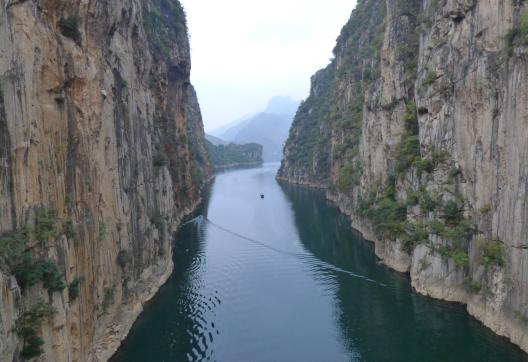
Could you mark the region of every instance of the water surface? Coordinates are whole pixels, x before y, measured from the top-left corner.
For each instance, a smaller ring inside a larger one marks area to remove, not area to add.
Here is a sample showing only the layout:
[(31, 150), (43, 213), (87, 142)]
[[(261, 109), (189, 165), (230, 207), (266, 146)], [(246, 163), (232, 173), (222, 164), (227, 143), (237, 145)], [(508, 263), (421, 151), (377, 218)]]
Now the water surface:
[(182, 227), (176, 237), (174, 251), (175, 272), (138, 319), (113, 361), (323, 361), (528, 361), (527, 355), (503, 338), (499, 337), (467, 314), (463, 306), (427, 298), (414, 293), (405, 275), (390, 270), (377, 262), (372, 245), (351, 229), (349, 221), (325, 201), (323, 193), (298, 187), (280, 185), (273, 179), (278, 165), (266, 165), (262, 168), (230, 171), (219, 174), (208, 192), (198, 218)]

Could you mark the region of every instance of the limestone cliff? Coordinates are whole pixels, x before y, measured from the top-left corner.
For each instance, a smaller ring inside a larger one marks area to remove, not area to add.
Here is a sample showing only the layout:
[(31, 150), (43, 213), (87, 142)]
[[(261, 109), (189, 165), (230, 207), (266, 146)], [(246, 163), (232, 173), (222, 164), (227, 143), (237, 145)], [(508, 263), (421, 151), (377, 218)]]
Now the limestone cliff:
[(37, 356), (46, 361), (105, 361), (113, 353), (142, 309), (142, 303), (151, 297), (172, 271), (171, 236), (183, 216), (199, 202), (200, 189), (210, 176), (198, 103), (189, 81), (190, 57), (184, 11), (177, 0), (70, 1), (58, 0), (0, 0), (0, 361), (27, 359)]
[(313, 77), (310, 97), (300, 106), (285, 148), (285, 156), (278, 179), (327, 188), (327, 196), (351, 217), (353, 225), (374, 242), (377, 255), (388, 265), (400, 271), (410, 273), (412, 283), (418, 292), (438, 298), (466, 303), (469, 312), (492, 329), (528, 351), (528, 110), (528, 4), (516, 0), (361, 0), (338, 39), (333, 62)]

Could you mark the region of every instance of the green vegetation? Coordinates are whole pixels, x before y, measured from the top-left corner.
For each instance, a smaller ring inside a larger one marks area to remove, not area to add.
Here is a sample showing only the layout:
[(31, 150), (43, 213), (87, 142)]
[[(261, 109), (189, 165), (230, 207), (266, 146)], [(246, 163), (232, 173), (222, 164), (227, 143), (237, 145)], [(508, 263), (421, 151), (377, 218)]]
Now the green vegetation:
[(451, 258), (458, 267), (467, 267), (469, 264), (469, 259), (468, 255), (466, 251), (460, 248), (456, 248), (456, 249), (448, 251), (447, 256)]
[[(339, 132), (344, 135), (341, 142), (334, 146), (334, 155), (346, 160), (345, 164), (338, 172), (336, 183), (337, 189), (342, 192), (349, 192), (353, 186), (359, 184), (362, 172), (359, 160), (359, 147), (364, 111), (365, 95), (372, 83), (380, 77), (379, 53), (382, 46), (385, 30), (383, 19), (386, 10), (382, 3), (360, 3), (353, 12), (351, 19), (343, 29), (333, 53), (342, 60), (337, 69), (337, 81), (343, 80), (354, 85), (354, 91), (350, 100), (345, 105), (335, 101), (340, 97), (337, 89), (332, 89), (327, 104), (328, 110), (325, 118), (330, 124), (334, 124)], [(319, 152), (324, 155), (325, 151), (320, 147)], [(335, 84), (330, 85), (334, 88)]]
[(492, 207), (491, 204), (487, 203), (489, 204), (484, 205), (483, 207), (479, 209), (479, 212), (482, 214), (487, 214), (491, 211)]
[(429, 242), (429, 232), (426, 227), (423, 223), (415, 222), (407, 222), (404, 227), (406, 235), (402, 239), (403, 243), (402, 247), (406, 252), (410, 254), (417, 245)]
[(405, 42), (398, 44), (395, 51), (396, 60), (403, 63), (405, 70), (405, 81), (406, 87), (411, 87), (414, 83), (416, 76), (416, 72), (418, 64), (418, 59), (416, 55), (418, 53), (419, 43), (417, 34), (413, 34), (412, 36), (409, 36)]
[[(362, 172), (360, 167), (358, 154), (364, 110), (365, 96), (372, 84), (380, 77), (380, 59), (379, 55), (385, 32), (384, 20), (386, 13), (386, 3), (375, 1), (360, 1), (357, 5), (347, 23), (342, 30), (333, 53), (338, 61), (334, 60), (328, 67), (316, 73), (313, 78), (311, 94), (300, 106), (294, 121), (286, 147), (288, 167), (317, 181), (325, 183), (332, 179), (332, 158), (340, 160), (343, 167), (337, 171), (339, 177), (331, 187), (342, 192), (348, 192), (360, 177)], [(337, 100), (344, 99), (342, 92), (344, 83), (353, 91), (344, 103)], [(329, 142), (333, 131), (336, 143)]]
[(392, 236), (392, 237), (400, 235), (404, 232), (405, 224), (407, 217), (407, 206), (405, 202), (400, 202), (395, 199), (395, 190), (394, 179), (390, 179), (386, 184), (380, 197), (374, 196), (374, 199), (368, 200), (366, 205), (363, 200), (360, 204), (359, 214), (366, 217), (373, 223), (375, 230), (378, 235), (383, 237)]
[(76, 16), (69, 16), (65, 18), (61, 17), (58, 24), (61, 32), (64, 36), (72, 39), (77, 42), (79, 42), (81, 38), (81, 34), (79, 30), (79, 18)]
[(166, 226), (166, 222), (162, 215), (161, 214), (157, 212), (154, 216), (151, 217), (151, 222), (156, 228), (157, 229), (161, 239), (165, 239)]
[(177, 41), (177, 37), (181, 34), (186, 35), (187, 28), (186, 21), (186, 17), (183, 8), (178, 0), (143, 0), (143, 25), (150, 47), (156, 51), (154, 55), (158, 57), (158, 52), (163, 57), (167, 57)]
[(419, 176), (425, 171), (425, 172), (430, 173), (434, 170), (435, 166), (432, 160), (419, 158), (414, 160), (413, 164), (416, 168)]
[(407, 191), (406, 198), (406, 202), (407, 206), (414, 206), (418, 204), (419, 203), (420, 193), (419, 191)]
[(72, 281), (69, 285), (68, 288), (68, 292), (69, 298), (72, 302), (73, 301), (79, 296), (80, 290), (80, 284), (83, 280), (83, 278), (78, 276), (75, 276)]
[(44, 287), (51, 292), (59, 291), (59, 292), (63, 290), (65, 286), (62, 276), (55, 262), (50, 259), (43, 258), (36, 260), (34, 260), (29, 252), (25, 252), (22, 256), (20, 261), (14, 268), (14, 273), (17, 280), (22, 289), (24, 289), (37, 283), (42, 281)]
[(263, 147), (260, 145), (255, 143), (243, 144), (237, 144), (231, 143), (227, 145), (214, 145), (208, 141), (206, 141), (206, 146), (211, 163), (218, 168), (233, 165), (256, 164), (262, 163), (262, 157)]
[[(391, 178), (379, 192), (380, 188), (375, 188), (370, 190), (366, 199), (360, 199), (357, 210), (359, 215), (367, 218), (372, 222), (375, 232), (381, 237), (402, 238), (402, 250), (410, 254), (415, 247), (420, 244), (426, 244), (441, 255), (452, 260), (459, 267), (468, 267), (469, 259), (466, 249), (469, 241), (475, 230), (470, 221), (462, 217), (460, 204), (453, 200), (443, 202), (441, 194), (435, 192), (431, 193), (422, 188), (417, 191), (408, 191), (404, 202), (397, 200), (395, 196), (395, 179)], [(426, 222), (408, 220), (407, 207), (419, 204), (422, 212), (434, 213), (435, 218)], [(486, 260), (500, 260), (500, 252), (495, 244), (485, 249)], [(446, 245), (439, 246), (432, 244), (429, 238), (430, 234), (436, 234), (446, 241)], [(444, 221), (436, 217), (440, 212)]]
[(114, 303), (115, 293), (115, 286), (111, 286), (113, 287), (108, 287), (104, 289), (104, 291), (102, 305), (103, 312), (106, 313), (107, 309)]
[(75, 231), (75, 227), (73, 221), (69, 219), (64, 222), (63, 227), (64, 234), (67, 238), (71, 239), (75, 238), (76, 234)]
[(75, 228), (74, 224), (72, 220), (67, 220), (64, 222), (63, 229), (64, 233), (67, 238), (71, 239), (75, 238), (76, 235)]
[(55, 237), (57, 233), (55, 228), (56, 220), (55, 212), (51, 210), (40, 207), (35, 209), (35, 224), (32, 230), (27, 226), (0, 236), (0, 260), (15, 276), (19, 285), (23, 290), (42, 281), (44, 287), (51, 292), (62, 291), (65, 286), (60, 272), (55, 262), (51, 259), (43, 258), (34, 259), (30, 252), (26, 251), (26, 246), (33, 237), (42, 243), (48, 241), (51, 237)]
[(193, 167), (191, 173), (191, 180), (194, 185), (201, 185), (203, 181), (204, 178), (203, 173), (199, 168)]
[(126, 250), (120, 250), (118, 253), (117, 258), (117, 262), (119, 266), (123, 269), (125, 268), (128, 262), (129, 258), (128, 251)]
[(159, 168), (164, 167), (168, 165), (168, 159), (164, 152), (163, 152), (160, 150), (159, 150), (154, 154), (153, 159), (153, 166)]
[(56, 221), (56, 212), (51, 209), (47, 209), (43, 207), (39, 207), (35, 209), (35, 220), (34, 235), (37, 240), (41, 242), (45, 242), (52, 238), (57, 237), (57, 231), (55, 227)]
[(426, 87), (430, 85), (434, 84), (438, 77), (436, 73), (433, 71), (429, 71), (424, 78), (421, 85), (422, 87)]
[(506, 50), (509, 56), (513, 55), (514, 48), (520, 46), (528, 46), (528, 11), (524, 11), (519, 17), (518, 20), (517, 25), (512, 28), (506, 35)]
[(482, 289), (482, 285), (480, 283), (476, 282), (469, 278), (466, 278), (464, 281), (464, 286), (467, 292), (471, 294), (478, 294), (480, 293)]
[(403, 174), (407, 170), (414, 164), (415, 160), (419, 160), (420, 154), (420, 144), (417, 135), (413, 135), (407, 134), (401, 140), (399, 144), (397, 149), (396, 166), (396, 172)]
[(20, 259), (14, 267), (13, 270), (16, 279), (18, 283), (23, 290), (30, 286), (37, 284), (41, 280), (42, 276), (42, 271), (40, 267), (34, 261), (30, 253), (29, 252), (25, 252), (21, 255)]
[(443, 210), (444, 218), (448, 224), (458, 224), (461, 218), (461, 209), (457, 202), (453, 200), (448, 200), (444, 205)]
[(497, 240), (487, 240), (481, 239), (477, 241), (477, 245), (481, 247), (482, 255), (481, 253), (483, 263), (486, 267), (495, 266), (501, 267), (505, 265), (505, 261), (506, 253), (504, 245), (501, 241)]
[(104, 221), (100, 221), (98, 227), (99, 227), (98, 234), (98, 240), (101, 241), (105, 239), (108, 233), (107, 227), (105, 222)]
[(457, 167), (454, 167), (450, 169), (448, 176), (450, 181), (453, 182), (455, 178), (461, 174), (461, 170)]
[(16, 329), (17, 335), (24, 340), (23, 346), (21, 354), (25, 359), (30, 359), (41, 355), (43, 352), (41, 347), (44, 343), (42, 339), (40, 338), (39, 333), (40, 328), (45, 318), (50, 318), (55, 314), (55, 310), (41, 299), (27, 311), (17, 320)]
[(353, 185), (358, 185), (360, 180), (361, 174), (361, 169), (359, 163), (354, 164), (347, 164), (340, 169), (338, 173), (337, 181), (337, 185), (340, 192), (344, 193), (349, 192)]
[(158, 256), (163, 257), (165, 254), (166, 253), (164, 248), (163, 247), (163, 243), (160, 242), (158, 246)]
[[(401, 119), (403, 131), (400, 139), (394, 150), (394, 167), (388, 170), (389, 179), (385, 185), (376, 185), (357, 199), (357, 213), (370, 221), (379, 238), (402, 239), (402, 248), (409, 253), (419, 244), (427, 244), (431, 251), (450, 259), (457, 267), (464, 268), (469, 265), (468, 245), (476, 230), (472, 222), (464, 217), (464, 200), (439, 187), (434, 190), (422, 184), (442, 164), (452, 159), (448, 153), (431, 145), (420, 145), (419, 115), (426, 115), (430, 110), (418, 107), (414, 101), (414, 88), (417, 70), (417, 55), (419, 44), (417, 13), (419, 5), (397, 0), (394, 5), (396, 14), (406, 15), (406, 34), (399, 34), (399, 43), (394, 44), (396, 59), (405, 69), (405, 90), (398, 100), (395, 96), (380, 107), (386, 113), (400, 111), (405, 101), (405, 111)], [(300, 106), (286, 145), (286, 162), (289, 169), (312, 180), (325, 182), (335, 176), (335, 184), (329, 186), (333, 192), (350, 193), (362, 177), (361, 163), (359, 157), (363, 117), (365, 112), (379, 112), (376, 92), (372, 92), (371, 85), (379, 79), (380, 66), (379, 55), (384, 33), (385, 4), (381, 2), (360, 1), (349, 22), (343, 29), (333, 53), (337, 60), (313, 77), (311, 96)], [(453, 81), (448, 74), (443, 76), (433, 71), (425, 71), (421, 76), (422, 86), (427, 87), (434, 84), (445, 97), (453, 93)], [(461, 174), (460, 169), (453, 167), (449, 174), (449, 179), (453, 180)], [(429, 19), (434, 15), (433, 5), (423, 11)], [(403, 190), (409, 183), (418, 184), (415, 189)], [(440, 45), (446, 40), (438, 37), (433, 43)]]
[(420, 145), (418, 137), (418, 122), (416, 106), (415, 102), (406, 102), (406, 111), (402, 119), (404, 126), (404, 132), (396, 149), (396, 163), (395, 170), (397, 174), (403, 174), (414, 164), (416, 160), (420, 160)]
[(425, 189), (421, 189), (419, 195), (419, 202), (421, 210), (425, 212), (434, 212), (440, 203), (439, 196), (435, 194), (428, 193)]
[(41, 279), (44, 287), (51, 292), (57, 291), (59, 292), (63, 290), (65, 286), (62, 276), (55, 262), (49, 259), (40, 259), (37, 263), (41, 270), (42, 275)]
[(22, 229), (6, 233), (0, 236), (0, 261), (11, 269), (19, 262), (25, 250), (26, 244), (29, 238), (30, 233), (28, 228), (22, 228)]
[(418, 137), (419, 128), (416, 105), (413, 101), (406, 104), (406, 112), (402, 119), (404, 126), (404, 132), (395, 153), (396, 163), (395, 170), (398, 175), (402, 175), (412, 167), (415, 167), (419, 176), (424, 172), (431, 173), (439, 164), (444, 162), (450, 158), (447, 152), (433, 149), (430, 153), (430, 158), (422, 158), (420, 152), (420, 145)]
[[(329, 143), (330, 137), (329, 130), (326, 119), (329, 117), (332, 94), (332, 90), (334, 71), (331, 67), (321, 71), (314, 76), (313, 85), (316, 91), (301, 104), (294, 119), (291, 131), (285, 147), (289, 150), (288, 155), (288, 162), (295, 168), (303, 171), (309, 174), (313, 174), (313, 164), (318, 163), (317, 174), (325, 178), (329, 176), (330, 172), (330, 150)], [(303, 145), (299, 148), (297, 145)]]

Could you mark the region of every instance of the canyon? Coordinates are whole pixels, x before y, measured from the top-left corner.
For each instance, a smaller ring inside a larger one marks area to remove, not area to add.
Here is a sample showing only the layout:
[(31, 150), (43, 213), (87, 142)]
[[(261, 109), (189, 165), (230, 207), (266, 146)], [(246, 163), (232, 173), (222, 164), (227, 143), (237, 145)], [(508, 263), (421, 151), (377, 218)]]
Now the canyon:
[[(147, 303), (173, 272), (173, 236), (184, 217), (200, 205), (202, 192), (219, 164), (240, 163), (261, 163), (263, 150), (260, 145), (216, 146), (206, 143), (198, 99), (190, 81), (191, 59), (185, 12), (178, 0), (32, 0), (0, 0), (0, 360), (9, 362), (37, 358), (47, 361), (106, 361), (113, 355)], [(331, 63), (312, 77), (310, 96), (298, 107), (277, 176), (278, 180), (318, 188), (350, 218), (353, 227), (374, 243), (376, 255), (390, 268), (409, 274), (414, 290), (426, 296), (466, 304), (468, 312), (492, 330), (528, 351), (528, 66), (528, 6), (523, 0), (360, 0), (338, 38)], [(215, 160), (212, 147), (223, 147)]]

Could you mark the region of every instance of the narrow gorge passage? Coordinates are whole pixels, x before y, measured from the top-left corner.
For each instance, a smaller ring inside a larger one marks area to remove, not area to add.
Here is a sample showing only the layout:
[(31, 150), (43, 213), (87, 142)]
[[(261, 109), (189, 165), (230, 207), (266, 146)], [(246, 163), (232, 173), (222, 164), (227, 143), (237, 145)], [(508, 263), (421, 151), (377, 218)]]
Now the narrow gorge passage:
[(168, 282), (147, 306), (112, 361), (367, 361), (528, 361), (527, 356), (517, 347), (500, 337), (469, 316), (462, 305), (435, 300), (418, 295), (412, 290), (407, 276), (393, 271), (378, 262), (374, 254), (372, 245), (351, 229), (349, 220), (326, 202), (323, 193), (298, 187), (279, 184), (275, 179), (277, 165), (270, 164), (260, 168), (224, 172), (217, 176), (199, 213), (200, 217), (182, 227), (175, 240), (174, 255), (175, 270)]

